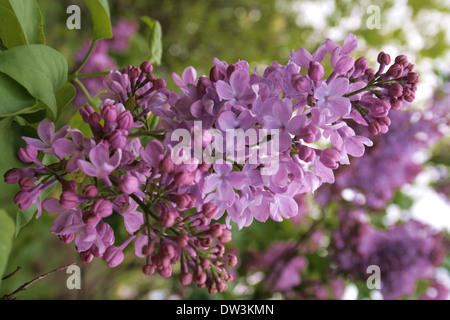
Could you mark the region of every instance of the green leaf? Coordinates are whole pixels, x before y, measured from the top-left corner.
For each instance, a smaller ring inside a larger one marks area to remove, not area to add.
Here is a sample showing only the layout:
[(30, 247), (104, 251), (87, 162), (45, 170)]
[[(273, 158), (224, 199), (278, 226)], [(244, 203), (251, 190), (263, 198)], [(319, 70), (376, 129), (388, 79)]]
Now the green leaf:
[(57, 112), (57, 104), (55, 94), (64, 84), (67, 80), (68, 67), (66, 58), (57, 51), (47, 46), (38, 44), (23, 46), (16, 47), (0, 53), (0, 71), (6, 74), (23, 86), (35, 98), (46, 104), (53, 115), (56, 116)]
[(93, 39), (96, 40), (107, 38), (112, 38), (112, 30), (109, 5), (107, 0), (85, 0), (86, 5), (87, 5), (91, 15), (93, 26)]
[(21, 147), (25, 145), (25, 142), (20, 138), (26, 134), (26, 129), (15, 122), (13, 117), (9, 117), (0, 121), (0, 144), (2, 147), (2, 155), (0, 158), (0, 167), (3, 169), (8, 169), (14, 167), (22, 167), (23, 163), (18, 159), (17, 154), (17, 150)]
[(14, 221), (4, 210), (0, 209), (0, 284), (3, 275), (5, 271), (7, 263), (12, 247), (14, 232)]
[(70, 119), (74, 116), (77, 111), (77, 109), (74, 105), (70, 104), (74, 98), (76, 94), (76, 89), (71, 83), (67, 82), (63, 86), (56, 94), (56, 99), (58, 108), (58, 112), (56, 126), (58, 129), (65, 125), (69, 123)]
[(29, 223), (37, 211), (37, 206), (38, 205), (34, 204), (33, 205), (28, 208), (29, 209), (23, 210), (17, 209), (16, 223), (16, 227), (15, 236), (16, 238), (19, 233), (19, 232), (25, 225)]
[(140, 18), (147, 25), (149, 29), (148, 42), (150, 54), (148, 60), (154, 64), (159, 66), (161, 63), (163, 49), (162, 51), (162, 29), (160, 24), (158, 21), (146, 16)]
[(33, 98), (24, 87), (7, 75), (3, 73), (0, 73), (0, 117), (11, 116), (16, 114), (32, 112), (33, 107), (36, 103), (36, 99)]
[[(35, 0), (1, 0), (0, 5), (10, 9), (14, 14), (25, 38), (26, 42), (21, 44), (45, 44), (45, 39), (43, 29), (43, 20), (41, 12), (37, 3)], [(17, 29), (13, 32), (20, 35), (20, 31)]]
[(5, 47), (10, 48), (17, 46), (28, 44), (25, 35), (15, 14), (12, 10), (4, 6), (0, 5), (0, 37)]

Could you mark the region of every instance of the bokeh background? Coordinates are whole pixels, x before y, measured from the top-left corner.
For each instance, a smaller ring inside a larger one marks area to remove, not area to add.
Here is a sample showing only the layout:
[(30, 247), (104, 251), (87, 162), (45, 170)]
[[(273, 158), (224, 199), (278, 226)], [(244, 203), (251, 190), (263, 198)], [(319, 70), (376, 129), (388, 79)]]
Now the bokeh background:
[[(65, 245), (49, 232), (54, 215), (46, 213), (38, 220), (34, 219), (23, 228), (15, 240), (6, 273), (22, 268), (16, 275), (2, 282), (0, 296), (13, 291), (25, 282), (57, 267), (73, 262), (82, 267), (82, 290), (68, 290), (66, 284), (67, 274), (61, 272), (43, 279), (18, 295), (17, 299), (262, 299), (306, 298), (380, 299), (379, 292), (367, 289), (364, 280), (333, 272), (333, 276), (327, 276), (334, 267), (330, 250), (333, 241), (332, 232), (338, 225), (337, 211), (359, 209), (365, 212), (377, 228), (386, 228), (395, 223), (413, 218), (428, 224), (447, 235), (450, 230), (450, 183), (448, 174), (450, 166), (450, 137), (448, 128), (450, 107), (450, 1), (436, 0), (363, 1), (357, 0), (338, 1), (252, 0), (165, 1), (143, 0), (110, 0), (111, 17), (115, 30), (116, 46), (109, 43), (104, 52), (110, 60), (101, 60), (105, 67), (113, 65), (121, 67), (142, 62), (146, 54), (146, 29), (139, 17), (148, 16), (159, 21), (163, 31), (163, 56), (161, 64), (155, 67), (155, 74), (168, 80), (168, 87), (175, 90), (175, 84), (170, 80), (172, 72), (181, 74), (186, 67), (193, 66), (199, 75), (208, 74), (214, 57), (233, 63), (240, 59), (247, 60), (252, 68), (262, 69), (275, 61), (286, 63), (290, 50), (302, 47), (312, 51), (328, 37), (340, 43), (349, 31), (357, 36), (360, 45), (353, 54), (356, 58), (365, 55), (372, 65), (376, 63), (378, 52), (384, 51), (393, 57), (403, 53), (413, 62), (421, 80), (414, 103), (408, 107), (423, 119), (430, 120), (436, 136), (419, 134), (429, 129), (420, 128), (408, 131), (401, 126), (392, 129), (392, 139), (381, 143), (389, 144), (393, 151), (378, 159), (377, 165), (358, 172), (369, 187), (362, 189), (324, 187), (311, 196), (298, 198), (303, 210), (301, 216), (293, 221), (254, 223), (250, 227), (239, 230), (233, 228), (233, 246), (240, 259), (234, 281), (226, 292), (212, 296), (203, 290), (182, 287), (176, 278), (164, 279), (158, 275), (144, 276), (141, 271), (142, 264), (131, 252), (119, 267), (110, 270), (103, 261), (98, 259), (87, 265), (81, 263), (73, 245)], [(68, 0), (37, 0), (44, 16), (46, 43), (64, 54), (72, 67), (76, 61), (78, 52), (84, 47), (90, 36), (90, 16), (82, 1)], [(300, 243), (305, 265), (291, 266), (292, 272), (301, 277), (301, 282), (293, 289), (295, 294), (288, 295), (269, 286), (267, 280), (276, 268), (267, 256), (276, 257), (277, 248), (271, 246), (277, 243)], [(73, 3), (82, 8), (82, 30), (70, 30), (66, 27), (67, 7)], [(412, 162), (415, 166), (413, 172), (409, 172), (395, 185), (377, 171), (401, 171)], [(446, 257), (442, 266), (436, 269), (441, 286), (449, 286), (450, 259)], [(392, 192), (387, 194), (376, 194), (375, 176), (385, 181)], [(388, 158), (402, 145), (410, 145), (414, 149), (402, 154), (407, 160)], [(11, 195), (2, 191), (0, 207), (11, 208)], [(372, 28), (373, 11), (367, 9), (379, 9), (379, 28)], [(373, 206), (368, 201), (373, 194), (381, 199), (381, 205)], [(425, 294), (419, 283), (413, 299)], [(324, 219), (316, 219), (324, 213)]]

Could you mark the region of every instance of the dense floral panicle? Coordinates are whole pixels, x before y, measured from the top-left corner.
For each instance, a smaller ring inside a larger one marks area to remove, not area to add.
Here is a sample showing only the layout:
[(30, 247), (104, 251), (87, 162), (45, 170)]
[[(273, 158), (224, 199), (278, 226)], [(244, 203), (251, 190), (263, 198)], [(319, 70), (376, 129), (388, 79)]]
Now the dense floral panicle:
[(333, 259), (337, 264), (339, 271), (358, 279), (365, 279), (367, 268), (373, 265), (378, 266), (382, 272), (381, 283), (381, 292), (384, 299), (395, 299), (405, 296), (412, 296), (418, 279), (435, 279), (435, 268), (442, 265), (446, 250), (443, 238), (443, 234), (420, 222), (411, 220), (399, 225), (395, 225), (386, 230), (378, 230), (368, 223), (368, 218), (362, 210), (357, 211), (341, 213), (340, 220), (340, 226), (333, 234)]
[[(388, 56), (381, 56), (377, 73), (370, 68), (365, 58), (355, 59), (349, 55), (357, 46), (356, 36), (349, 34), (341, 45), (328, 39), (312, 54), (303, 49), (291, 52), (289, 61), (284, 65), (274, 62), (260, 74), (250, 72), (248, 62), (241, 60), (231, 65), (216, 58), (208, 76), (198, 76), (194, 67), (188, 67), (181, 76), (174, 74), (172, 78), (181, 93), (170, 92), (164, 79), (155, 77), (153, 65), (147, 61), (138, 66), (127, 66), (121, 70), (112, 70), (103, 83), (100, 106), (84, 105), (79, 111), (91, 134), (66, 126), (57, 131), (51, 120), (44, 120), (38, 127), (38, 139), (23, 137), (28, 145), (19, 151), (19, 159), (36, 166), (6, 172), (5, 182), (19, 184), (21, 188), (14, 201), (24, 210), (36, 202), (40, 216), (42, 201), (45, 210), (58, 214), (51, 231), (67, 244), (73, 240), (83, 262), (90, 262), (95, 257), (102, 257), (111, 268), (123, 262), (125, 248), (133, 242), (136, 255), (144, 259), (143, 272), (149, 275), (157, 272), (164, 277), (172, 276), (174, 263), (181, 266), (180, 282), (184, 285), (193, 283), (211, 293), (222, 292), (233, 278), (226, 267), (238, 264), (236, 256), (227, 253), (225, 244), (231, 241), (231, 227), (234, 222), (238, 228), (249, 226), (254, 219), (279, 221), (299, 216), (299, 196), (314, 192), (324, 183), (333, 183), (335, 179), (333, 171), (349, 161), (349, 156), (360, 157), (372, 142), (365, 132), (362, 136), (348, 125), (351, 120), (367, 128), (371, 134), (385, 133), (390, 124), (390, 112), (413, 100), (418, 79), (406, 57), (400, 55), (385, 73), (389, 61)], [(121, 243), (116, 243), (114, 231), (107, 221), (120, 218), (130, 236)], [(296, 285), (287, 273), (272, 281), (280, 290), (287, 290)], [(62, 186), (61, 194), (41, 200), (41, 193), (57, 183)], [(114, 39), (102, 42), (100, 60), (104, 62), (106, 46), (122, 48), (122, 44)], [(295, 256), (288, 264), (290, 270), (302, 270), (305, 261)], [(39, 161), (41, 153), (56, 155), (57, 162), (45, 165)], [(326, 77), (322, 63), (329, 52), (333, 72)], [(181, 131), (186, 134), (186, 146), (174, 137)], [(120, 31), (129, 35), (133, 29), (131, 25)], [(227, 159), (216, 159), (219, 153), (225, 154)], [(226, 213), (224, 224), (216, 222)], [(221, 139), (230, 133), (237, 136)], [(244, 140), (239, 140), (239, 134), (244, 134)]]

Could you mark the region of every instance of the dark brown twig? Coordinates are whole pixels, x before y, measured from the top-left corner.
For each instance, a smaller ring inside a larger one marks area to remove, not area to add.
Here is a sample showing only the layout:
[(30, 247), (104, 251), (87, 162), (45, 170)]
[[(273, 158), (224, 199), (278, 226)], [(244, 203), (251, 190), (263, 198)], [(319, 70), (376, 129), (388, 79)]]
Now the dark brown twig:
[(5, 280), (11, 277), (16, 274), (16, 273), (22, 269), (21, 265), (20, 267), (19, 265), (16, 269), (16, 270), (9, 274), (3, 277), (2, 280)]
[(19, 293), (27, 289), (29, 286), (42, 279), (57, 272), (67, 269), (70, 266), (75, 264), (75, 262), (72, 263), (58, 268), (57, 268), (51, 271), (41, 275), (30, 281), (24, 284), (12, 293), (7, 295), (3, 296), (2, 300), (11, 300)]

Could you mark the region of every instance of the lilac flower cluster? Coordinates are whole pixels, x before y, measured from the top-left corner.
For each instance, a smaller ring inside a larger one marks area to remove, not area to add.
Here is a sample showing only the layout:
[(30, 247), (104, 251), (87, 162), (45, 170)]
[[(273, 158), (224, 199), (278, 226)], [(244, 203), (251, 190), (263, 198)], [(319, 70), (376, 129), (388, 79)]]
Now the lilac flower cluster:
[[(386, 133), (391, 122), (388, 114), (391, 109), (397, 110), (405, 103), (413, 101), (419, 76), (413, 72), (414, 66), (401, 54), (390, 67), (390, 56), (382, 52), (378, 57), (378, 70), (372, 69), (364, 56), (356, 60), (349, 55), (357, 46), (355, 35), (349, 34), (342, 45), (328, 39), (312, 54), (303, 48), (290, 52), (290, 59), (285, 66), (274, 62), (260, 76), (256, 71), (250, 75), (248, 62), (242, 60), (230, 65), (216, 58), (209, 75), (197, 77), (196, 69), (188, 67), (181, 76), (173, 73), (173, 79), (181, 91), (176, 101), (162, 116), (164, 128), (168, 133), (166, 143), (175, 147), (170, 135), (180, 128), (184, 128), (190, 132), (192, 141), (202, 149), (202, 156), (199, 160), (194, 153), (188, 155), (201, 161), (206, 156), (217, 155), (217, 149), (225, 155), (224, 163), (214, 162), (213, 174), (206, 176), (202, 188), (202, 195), (219, 207), (218, 219), (227, 211), (227, 223), (234, 221), (240, 228), (250, 225), (253, 220), (266, 221), (269, 217), (276, 221), (296, 216), (299, 208), (293, 198), (297, 194), (314, 192), (322, 183), (334, 183), (333, 171), (343, 164), (349, 164), (349, 156), (359, 157), (364, 154), (365, 146), (372, 146), (372, 141), (365, 135), (357, 135), (347, 122), (351, 120), (368, 128), (371, 134)], [(239, 131), (255, 133), (256, 140), (240, 144), (228, 139), (217, 139), (217, 132), (223, 134)], [(326, 79), (322, 61), (329, 52), (333, 70)], [(261, 157), (261, 150), (272, 150)], [(199, 130), (202, 134), (200, 140), (195, 137)], [(254, 154), (260, 155), (254, 160)]]
[(386, 230), (375, 229), (368, 221), (368, 217), (363, 210), (356, 210), (340, 214), (340, 227), (333, 232), (333, 259), (337, 265), (338, 272), (345, 274), (355, 279), (367, 279), (367, 268), (372, 265), (378, 266), (381, 271), (381, 292), (384, 299), (395, 299), (405, 296), (412, 296), (416, 286), (416, 282), (420, 279), (435, 281), (435, 268), (442, 265), (445, 254), (448, 249), (443, 234), (420, 222), (413, 220), (408, 221), (403, 224), (393, 226)]
[[(232, 277), (224, 267), (237, 265), (236, 255), (227, 253), (224, 244), (231, 240), (231, 232), (225, 225), (211, 221), (219, 209), (215, 204), (198, 197), (198, 181), (210, 167), (203, 165), (177, 165), (172, 162), (168, 149), (157, 139), (163, 137), (154, 133), (155, 139), (143, 146), (139, 137), (149, 135), (147, 117), (153, 109), (167, 103), (174, 96), (165, 87), (164, 80), (155, 78), (150, 62), (145, 62), (139, 67), (127, 67), (122, 73), (112, 72), (105, 86), (110, 90), (105, 96), (98, 113), (89, 104), (80, 110), (80, 114), (92, 131), (92, 136), (86, 136), (80, 131), (66, 126), (55, 132), (54, 123), (47, 119), (38, 126), (39, 139), (24, 137), (27, 145), (18, 151), (18, 157), (25, 163), (32, 163), (36, 165), (20, 169), (11, 169), (5, 175), (5, 182), (20, 185), (21, 189), (14, 198), (15, 202), (22, 211), (37, 203), (39, 217), (43, 208), (49, 212), (58, 214), (50, 230), (66, 243), (74, 242), (83, 262), (90, 262), (95, 257), (102, 257), (110, 268), (119, 265), (124, 259), (124, 249), (134, 241), (135, 255), (144, 259), (143, 272), (148, 275), (158, 272), (162, 277), (171, 277), (173, 265), (179, 263), (181, 267), (180, 281), (184, 285), (194, 283), (201, 288), (207, 287), (211, 294), (224, 291)], [(123, 243), (115, 243), (114, 229), (104, 220), (112, 216), (121, 217), (129, 236)], [(59, 196), (46, 199), (41, 203), (41, 193), (57, 183), (62, 186)], [(40, 159), (43, 154), (55, 156), (59, 160), (46, 166)], [(73, 179), (73, 173), (82, 174), (82, 179)]]
[[(180, 263), (182, 285), (194, 284), (213, 293), (224, 291), (232, 277), (225, 267), (237, 265), (236, 255), (227, 252), (224, 244), (231, 240), (230, 221), (236, 222), (239, 228), (250, 225), (253, 220), (266, 221), (269, 217), (276, 221), (297, 216), (300, 211), (296, 199), (299, 194), (313, 193), (322, 183), (334, 183), (333, 170), (349, 162), (349, 156), (361, 157), (372, 142), (369, 138), (357, 134), (348, 124), (349, 119), (368, 128), (371, 134), (385, 133), (390, 125), (389, 111), (413, 100), (418, 78), (406, 57), (400, 55), (384, 73), (391, 60), (387, 54), (380, 53), (378, 72), (370, 68), (366, 58), (355, 59), (348, 55), (358, 46), (355, 36), (349, 33), (342, 46), (328, 39), (312, 54), (302, 48), (291, 52), (289, 61), (285, 66), (274, 62), (260, 75), (255, 72), (249, 75), (249, 64), (245, 60), (230, 65), (215, 58), (209, 76), (197, 77), (195, 69), (188, 67), (180, 78), (175, 73), (172, 78), (182, 91), (178, 94), (167, 89), (165, 80), (154, 76), (151, 62), (143, 62), (140, 67), (129, 66), (120, 71), (111, 71), (107, 80), (102, 83), (107, 92), (100, 95), (102, 102), (98, 108), (86, 105), (78, 111), (93, 133), (89, 136), (67, 125), (56, 131), (51, 120), (44, 120), (37, 128), (39, 139), (23, 137), (27, 145), (18, 151), (18, 156), (24, 163), (35, 164), (23, 169), (11, 169), (5, 175), (5, 182), (21, 185), (14, 201), (23, 210), (37, 204), (39, 218), (42, 208), (57, 215), (51, 231), (67, 243), (74, 241), (82, 261), (89, 262), (95, 257), (102, 257), (110, 268), (119, 265), (124, 259), (124, 249), (133, 242), (136, 256), (144, 258), (143, 272), (150, 275), (157, 272), (164, 277), (172, 276), (174, 264)], [(257, 133), (255, 142), (248, 141), (231, 149), (231, 155), (244, 150), (243, 162), (205, 161), (196, 157), (196, 147), (209, 159), (219, 150), (227, 150), (216, 134), (250, 129)], [(121, 217), (129, 237), (121, 243), (116, 243), (113, 229), (108, 223), (109, 217)], [(194, 147), (180, 148), (174, 136), (178, 129), (186, 130)], [(42, 192), (58, 183), (61, 187), (60, 194), (43, 200)], [(322, 62), (329, 51), (333, 72), (325, 80)], [(295, 259), (292, 268), (300, 269), (303, 265)], [(226, 211), (225, 225), (217, 222)], [(259, 155), (255, 163), (251, 161), (255, 153)], [(272, 150), (270, 154), (259, 152), (263, 149)], [(327, 147), (319, 148), (325, 140)]]

